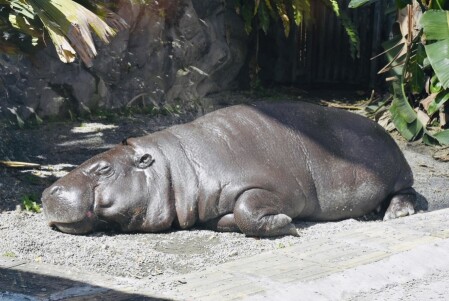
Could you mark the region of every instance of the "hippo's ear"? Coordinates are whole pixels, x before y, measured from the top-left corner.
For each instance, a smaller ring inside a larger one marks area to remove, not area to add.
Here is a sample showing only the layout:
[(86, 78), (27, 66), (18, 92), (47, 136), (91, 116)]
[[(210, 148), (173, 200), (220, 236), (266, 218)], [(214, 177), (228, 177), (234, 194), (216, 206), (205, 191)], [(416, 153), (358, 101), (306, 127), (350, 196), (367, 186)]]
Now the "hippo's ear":
[(150, 154), (145, 154), (142, 156), (137, 158), (136, 161), (136, 166), (139, 168), (143, 169), (149, 167), (154, 161), (154, 160)]

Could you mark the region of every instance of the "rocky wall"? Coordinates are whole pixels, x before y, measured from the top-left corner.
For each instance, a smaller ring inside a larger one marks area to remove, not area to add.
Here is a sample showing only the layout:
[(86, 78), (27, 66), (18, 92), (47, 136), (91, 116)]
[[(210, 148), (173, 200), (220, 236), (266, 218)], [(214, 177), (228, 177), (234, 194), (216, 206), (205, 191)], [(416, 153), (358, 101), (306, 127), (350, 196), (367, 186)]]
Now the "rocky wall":
[(52, 45), (31, 56), (0, 56), (0, 115), (16, 114), (25, 120), (36, 114), (41, 118), (50, 117), (63, 117), (88, 113), (98, 109), (110, 109), (119, 108), (129, 105), (170, 103), (176, 100), (186, 102), (198, 99), (210, 93), (226, 90), (233, 86), (246, 58), (248, 38), (244, 30), (242, 21), (233, 8), (226, 5), (226, 0), (177, 0), (168, 8), (156, 1), (150, 5), (140, 4), (127, 0), (118, 0), (117, 12), (129, 24), (129, 29), (123, 30), (107, 45), (97, 43), (99, 55), (95, 58), (93, 67), (88, 69), (78, 60), (71, 64), (65, 64), (59, 61)]

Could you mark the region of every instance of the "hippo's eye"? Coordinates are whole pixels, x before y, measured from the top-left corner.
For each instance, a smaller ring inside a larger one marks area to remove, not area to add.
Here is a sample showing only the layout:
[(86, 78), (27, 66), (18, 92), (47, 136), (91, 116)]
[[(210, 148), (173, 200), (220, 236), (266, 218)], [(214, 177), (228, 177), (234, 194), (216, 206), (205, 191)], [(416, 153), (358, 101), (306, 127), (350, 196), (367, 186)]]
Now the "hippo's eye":
[(142, 169), (146, 168), (152, 164), (155, 160), (153, 158), (150, 154), (145, 154), (138, 159), (137, 159), (136, 163), (137, 167), (142, 168)]
[(99, 175), (104, 175), (108, 174), (111, 170), (111, 166), (109, 165), (101, 165), (97, 167), (96, 173)]

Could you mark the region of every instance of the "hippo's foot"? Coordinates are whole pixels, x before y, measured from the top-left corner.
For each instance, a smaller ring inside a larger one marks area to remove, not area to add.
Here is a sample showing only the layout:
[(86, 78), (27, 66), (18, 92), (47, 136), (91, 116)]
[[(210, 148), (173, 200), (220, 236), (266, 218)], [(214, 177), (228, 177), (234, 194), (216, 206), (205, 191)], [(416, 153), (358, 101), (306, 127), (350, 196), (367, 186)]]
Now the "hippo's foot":
[(205, 223), (205, 226), (210, 229), (215, 231), (224, 232), (240, 232), (240, 230), (235, 221), (234, 215), (233, 213), (229, 213), (216, 219), (214, 219)]
[(238, 227), (245, 235), (263, 237), (290, 235), (299, 236), (298, 230), (292, 222), (291, 224), (292, 218), (280, 212), (280, 205), (281, 203), (277, 196), (268, 191), (260, 189), (253, 189), (243, 193), (238, 199), (234, 211), (234, 215), (235, 221)]
[(413, 188), (403, 190), (399, 192), (393, 196), (387, 209), (384, 216), (383, 220), (386, 221), (391, 219), (395, 219), (401, 217), (414, 214), (415, 212), (414, 208), (414, 204), (416, 199), (416, 193)]

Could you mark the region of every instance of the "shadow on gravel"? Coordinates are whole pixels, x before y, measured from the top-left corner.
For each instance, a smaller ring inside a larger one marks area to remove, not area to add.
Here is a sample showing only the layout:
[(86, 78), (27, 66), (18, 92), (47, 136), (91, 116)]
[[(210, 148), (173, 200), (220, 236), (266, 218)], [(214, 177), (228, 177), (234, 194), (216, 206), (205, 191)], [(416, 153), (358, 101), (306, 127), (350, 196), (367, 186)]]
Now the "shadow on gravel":
[(429, 204), (426, 198), (421, 194), (417, 192), (416, 191), (417, 200), (416, 198), (415, 206), (415, 210), (416, 212), (423, 211), (428, 211), (429, 208)]
[[(117, 125), (113, 124), (89, 123), (70, 122), (60, 123), (49, 123), (35, 128), (21, 129), (12, 126), (0, 127), (0, 160), (33, 163), (42, 165), (40, 169), (12, 168), (6, 167), (0, 164), (0, 212), (15, 210), (17, 206), (22, 204), (24, 199), (30, 198), (40, 204), (41, 192), (61, 176), (63, 172), (68, 172), (77, 165), (119, 143), (122, 139), (132, 135), (144, 135), (149, 128), (141, 125), (133, 127), (133, 122), (123, 121)], [(57, 171), (61, 171), (56, 176)]]
[(99, 286), (93, 286), (89, 284), (58, 277), (45, 275), (12, 269), (4, 268), (0, 268), (0, 300), (11, 301), (66, 300), (66, 301), (75, 300), (109, 300), (136, 301), (169, 300), (150, 297), (137, 294), (130, 294)]

